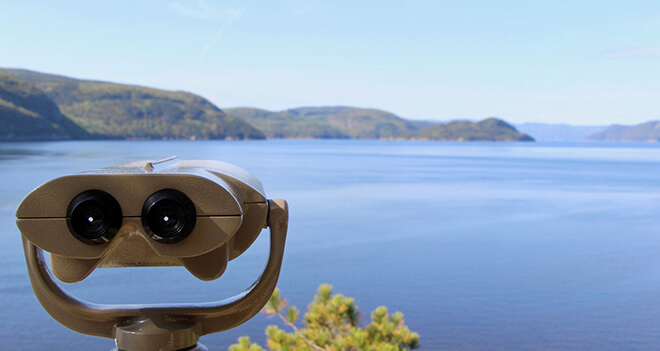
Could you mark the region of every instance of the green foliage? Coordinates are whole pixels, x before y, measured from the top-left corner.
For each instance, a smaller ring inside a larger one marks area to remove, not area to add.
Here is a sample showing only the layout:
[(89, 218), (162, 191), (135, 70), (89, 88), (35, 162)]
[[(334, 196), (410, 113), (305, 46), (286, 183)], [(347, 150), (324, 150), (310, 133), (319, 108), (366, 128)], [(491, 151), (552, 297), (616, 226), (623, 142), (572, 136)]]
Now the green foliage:
[[(355, 351), (359, 350), (370, 351), (382, 350), (389, 351), (399, 351), (415, 349), (420, 347), (418, 334), (410, 331), (403, 319), (403, 314), (398, 312), (390, 314), (385, 306), (380, 306), (371, 313), (371, 322), (364, 328), (360, 328), (360, 313), (353, 299), (340, 294), (332, 295), (332, 286), (325, 284), (319, 287), (318, 291), (303, 317), (302, 322), (303, 327), (299, 328), (296, 324), (300, 316), (298, 309), (292, 306), (288, 306), (287, 301), (280, 296), (278, 288), (274, 291), (263, 312), (270, 315), (278, 316), (292, 332), (287, 332), (275, 325), (268, 326), (266, 330), (267, 340), (266, 347), (272, 351)], [(240, 337), (237, 344), (230, 346), (229, 351), (244, 351), (263, 350), (259, 345), (250, 342), (249, 337)]]
[(238, 342), (237, 344), (232, 345), (229, 347), (229, 351), (261, 351), (265, 350), (258, 345), (258, 344), (250, 342), (249, 337), (239, 337)]
[(46, 94), (59, 108), (64, 114), (88, 132), (99, 136), (134, 139), (263, 139), (265, 135), (251, 125), (228, 115), (204, 98), (190, 93), (177, 91), (167, 91), (137, 86), (81, 80), (21, 70), (0, 70), (5, 73), (29, 81)]
[(32, 84), (12, 77), (0, 72), (0, 140), (29, 140), (72, 139), (89, 138), (89, 134), (62, 114), (56, 105), (41, 91)]

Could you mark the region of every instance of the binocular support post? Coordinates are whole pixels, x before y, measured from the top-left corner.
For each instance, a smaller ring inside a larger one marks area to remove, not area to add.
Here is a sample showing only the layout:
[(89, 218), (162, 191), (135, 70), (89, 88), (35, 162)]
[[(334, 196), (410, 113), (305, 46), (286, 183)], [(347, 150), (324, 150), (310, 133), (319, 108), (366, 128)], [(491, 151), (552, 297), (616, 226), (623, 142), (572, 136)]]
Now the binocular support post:
[(48, 267), (42, 250), (23, 237), (23, 244), (31, 283), (36, 296), (46, 311), (55, 319), (66, 327), (84, 334), (115, 339), (119, 351), (202, 351), (207, 349), (197, 342), (201, 336), (230, 329), (243, 323), (258, 313), (267, 302), (276, 286), (282, 262), (288, 223), (288, 208), (285, 200), (268, 200), (269, 207), (267, 224), (270, 228), (270, 247), (268, 263), (261, 276), (245, 291), (229, 299), (206, 303), (175, 305), (171, 304), (141, 305), (125, 305), (121, 306), (92, 304), (73, 297), (59, 287)]

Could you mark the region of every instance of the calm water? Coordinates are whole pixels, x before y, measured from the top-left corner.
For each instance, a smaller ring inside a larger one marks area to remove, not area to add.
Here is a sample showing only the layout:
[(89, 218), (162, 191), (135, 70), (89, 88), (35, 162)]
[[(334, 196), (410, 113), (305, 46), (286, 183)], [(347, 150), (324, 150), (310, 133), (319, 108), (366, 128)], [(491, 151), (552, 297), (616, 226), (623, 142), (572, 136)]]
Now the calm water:
[[(304, 310), (320, 283), (332, 283), (336, 291), (353, 297), (366, 315), (379, 304), (403, 312), (411, 329), (420, 333), (424, 350), (642, 350), (660, 349), (660, 146), (649, 144), (512, 144), (346, 141), (261, 141), (257, 142), (73, 142), (0, 144), (0, 282), (0, 350), (110, 350), (114, 345), (111, 340), (82, 336), (59, 325), (42, 310), (31, 290), (13, 214), (22, 198), (34, 187), (57, 176), (138, 159), (150, 159), (176, 155), (189, 159), (215, 159), (234, 163), (254, 173), (264, 183), (269, 198), (287, 198), (291, 209), (289, 238), (279, 286), (290, 302)], [(79, 297), (98, 303), (209, 301), (233, 295), (249, 285), (266, 263), (268, 240), (264, 235), (247, 253), (231, 263), (225, 276), (209, 284), (198, 281), (181, 268), (99, 269), (83, 282), (64, 286)], [(201, 338), (211, 350), (224, 350), (242, 334), (264, 345), (264, 326), (277, 321), (261, 315), (235, 330)]]

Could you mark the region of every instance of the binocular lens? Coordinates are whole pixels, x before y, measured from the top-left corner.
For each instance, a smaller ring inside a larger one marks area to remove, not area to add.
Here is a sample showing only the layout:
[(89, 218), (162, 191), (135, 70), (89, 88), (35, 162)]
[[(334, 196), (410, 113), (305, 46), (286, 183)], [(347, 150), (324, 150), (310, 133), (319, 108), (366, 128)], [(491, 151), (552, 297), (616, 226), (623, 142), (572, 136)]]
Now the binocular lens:
[(142, 222), (143, 226), (147, 232), (154, 240), (165, 243), (176, 243), (186, 238), (193, 231), (196, 221), (196, 211), (193, 203), (186, 195), (179, 191), (172, 189), (165, 189), (157, 192), (151, 195), (144, 204), (142, 211)]
[(71, 201), (67, 213), (67, 223), (72, 234), (79, 240), (88, 244), (102, 244), (110, 241), (118, 231), (122, 223), (122, 213), (121, 208), (116, 200), (109, 194), (100, 190), (89, 190), (78, 195)]

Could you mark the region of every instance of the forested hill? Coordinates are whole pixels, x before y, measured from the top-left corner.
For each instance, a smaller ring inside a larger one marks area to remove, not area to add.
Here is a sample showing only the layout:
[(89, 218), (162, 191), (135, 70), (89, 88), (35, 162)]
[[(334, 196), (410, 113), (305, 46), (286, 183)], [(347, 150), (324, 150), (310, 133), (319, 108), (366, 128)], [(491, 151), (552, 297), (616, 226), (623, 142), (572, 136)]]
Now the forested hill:
[(328, 107), (303, 107), (274, 112), (253, 108), (220, 109), (204, 98), (188, 92), (162, 90), (139, 86), (79, 79), (19, 69), (0, 69), (0, 140), (45, 140), (102, 138), (125, 139), (250, 139), (279, 138), (312, 138), (412, 140), (481, 141), (529, 141), (534, 140), (502, 120), (491, 118), (479, 122), (457, 121), (444, 124), (409, 120), (381, 110), (340, 106)]
[(0, 72), (0, 140), (10, 141), (75, 139), (90, 138), (89, 134), (61, 113), (58, 107), (41, 91), (30, 84)]
[(513, 126), (500, 119), (491, 117), (478, 122), (462, 121), (455, 121), (444, 124), (437, 124), (421, 130), (411, 136), (410, 139), (423, 140), (456, 141), (535, 141), (529, 135), (518, 132)]
[(224, 109), (228, 114), (238, 117), (253, 125), (264, 132), (268, 138), (343, 138), (366, 139), (414, 140), (469, 141), (534, 141), (528, 135), (518, 132), (514, 127), (499, 119), (491, 118), (478, 122), (460, 121), (450, 122), (446, 124), (408, 120), (382, 110), (337, 106), (335, 107), (304, 107), (275, 112), (252, 108), (242, 108)]
[[(8, 69), (0, 69), (0, 72), (13, 77), (35, 91), (40, 91), (57, 106), (62, 113), (85, 131), (96, 137), (107, 138), (146, 139), (264, 139), (263, 133), (247, 123), (228, 115), (204, 98), (191, 93), (176, 91), (168, 91), (137, 86), (76, 79), (24, 70)], [(20, 127), (25, 124), (23, 120), (12, 115), (11, 125)], [(34, 137), (45, 136), (42, 132)]]
[(224, 109), (229, 114), (235, 116), (253, 125), (264, 132), (268, 138), (342, 138), (365, 139), (394, 139), (430, 125), (430, 123), (405, 120), (391, 113), (375, 109), (366, 109), (338, 106), (333, 107), (303, 107), (274, 112), (252, 108), (244, 108)]
[(631, 126), (619, 125), (615, 124), (610, 126), (603, 131), (592, 135), (588, 137), (588, 140), (599, 141), (629, 141), (652, 142), (656, 142), (660, 141), (660, 121), (651, 121)]

